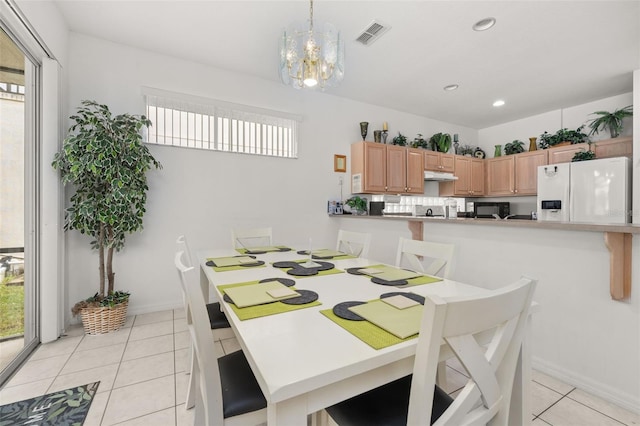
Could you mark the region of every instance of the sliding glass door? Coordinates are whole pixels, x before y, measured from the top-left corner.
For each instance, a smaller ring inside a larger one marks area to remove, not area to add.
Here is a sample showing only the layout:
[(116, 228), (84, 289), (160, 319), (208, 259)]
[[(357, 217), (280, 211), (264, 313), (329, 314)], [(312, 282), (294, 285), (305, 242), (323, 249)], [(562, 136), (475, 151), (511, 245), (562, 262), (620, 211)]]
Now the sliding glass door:
[(37, 265), (38, 191), (37, 178), (38, 160), (36, 140), (39, 67), (33, 63), (4, 27), (0, 25), (0, 244), (0, 382), (1, 384), (39, 342), (38, 329)]

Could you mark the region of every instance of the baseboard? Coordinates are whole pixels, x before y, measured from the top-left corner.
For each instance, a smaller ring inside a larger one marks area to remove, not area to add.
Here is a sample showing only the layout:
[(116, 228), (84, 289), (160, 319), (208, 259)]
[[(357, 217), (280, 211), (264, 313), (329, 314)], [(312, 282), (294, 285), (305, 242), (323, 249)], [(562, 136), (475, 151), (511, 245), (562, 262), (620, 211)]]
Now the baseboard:
[(532, 367), (537, 370), (591, 394), (601, 398), (623, 408), (632, 412), (640, 414), (640, 396), (624, 393), (603, 383), (597, 382), (589, 378), (571, 371), (567, 370), (536, 357), (532, 355)]

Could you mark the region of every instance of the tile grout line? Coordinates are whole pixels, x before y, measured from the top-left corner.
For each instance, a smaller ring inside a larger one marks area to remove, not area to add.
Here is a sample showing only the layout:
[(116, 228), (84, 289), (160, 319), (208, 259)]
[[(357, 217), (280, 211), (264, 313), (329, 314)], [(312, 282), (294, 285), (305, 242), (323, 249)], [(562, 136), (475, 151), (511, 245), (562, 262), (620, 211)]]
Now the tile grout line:
[(566, 394), (567, 398), (583, 406), (599, 413), (623, 425), (627, 425), (626, 423), (607, 414), (602, 412), (599, 410), (591, 406), (574, 399), (569, 396), (576, 388), (574, 387), (571, 391)]

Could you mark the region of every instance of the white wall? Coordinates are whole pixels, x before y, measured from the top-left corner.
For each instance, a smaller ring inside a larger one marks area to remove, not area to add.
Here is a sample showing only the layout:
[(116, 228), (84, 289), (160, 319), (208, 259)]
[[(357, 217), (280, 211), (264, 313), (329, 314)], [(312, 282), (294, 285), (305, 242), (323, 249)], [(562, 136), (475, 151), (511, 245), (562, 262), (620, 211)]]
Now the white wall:
[[(553, 133), (562, 128), (573, 130), (586, 123), (583, 132), (589, 134), (588, 122), (597, 116), (590, 115), (596, 111), (612, 111), (633, 104), (633, 93), (623, 94), (559, 110), (550, 111), (534, 116), (479, 130), (479, 146), (485, 150), (488, 157), (493, 157), (494, 145), (503, 145), (517, 139), (525, 142), (525, 149), (528, 150), (530, 137), (539, 137), (545, 131)], [(633, 121), (630, 116), (623, 121), (624, 129), (620, 136), (627, 136), (632, 134), (633, 126)], [(609, 131), (603, 131), (590, 137), (591, 142), (610, 138)]]
[[(350, 144), (360, 140), (359, 121), (371, 122), (368, 140), (372, 140), (372, 131), (388, 121), (391, 136), (399, 130), (410, 137), (416, 133), (431, 134), (441, 130), (460, 134), (462, 138), (478, 138), (475, 130), (319, 93), (298, 91), (280, 84), (213, 68), (72, 33), (70, 37), (69, 111), (73, 111), (82, 99), (92, 99), (109, 105), (113, 112), (144, 113), (144, 106), (139, 87), (146, 86), (299, 114), (303, 116), (299, 137), (299, 158), (295, 160), (157, 146), (150, 146), (151, 151), (164, 166), (163, 170), (150, 172), (148, 203), (143, 232), (129, 237), (125, 249), (114, 260), (117, 288), (133, 292), (130, 308), (132, 314), (179, 306), (180, 300), (172, 259), (176, 236), (185, 233), (192, 249), (229, 247), (231, 227), (273, 226), (275, 242), (300, 243), (306, 248), (310, 236), (316, 244), (330, 247), (335, 244), (337, 226), (326, 214), (326, 200), (341, 196), (337, 176), (344, 176), (344, 198), (349, 195), (349, 173), (333, 173), (333, 154), (350, 155)], [(91, 295), (97, 290), (97, 255), (89, 250), (89, 238), (71, 231), (67, 235), (68, 279), (69, 305)]]
[[(605, 246), (602, 233), (534, 229), (493, 226), (452, 224), (439, 220), (425, 221), (424, 240), (457, 244), (456, 263), (453, 279), (489, 288), (496, 288), (511, 283), (523, 274), (539, 279), (534, 300), (540, 304), (540, 311), (533, 317), (533, 360), (535, 368), (629, 409), (640, 413), (640, 269), (635, 267), (633, 273), (632, 294), (630, 300), (622, 302), (611, 300), (609, 292), (609, 253)], [(335, 222), (345, 229), (373, 233), (370, 257), (389, 263), (394, 263), (398, 237), (412, 238), (405, 221), (371, 219), (335, 218)], [(640, 265), (640, 237), (633, 240), (633, 265)]]

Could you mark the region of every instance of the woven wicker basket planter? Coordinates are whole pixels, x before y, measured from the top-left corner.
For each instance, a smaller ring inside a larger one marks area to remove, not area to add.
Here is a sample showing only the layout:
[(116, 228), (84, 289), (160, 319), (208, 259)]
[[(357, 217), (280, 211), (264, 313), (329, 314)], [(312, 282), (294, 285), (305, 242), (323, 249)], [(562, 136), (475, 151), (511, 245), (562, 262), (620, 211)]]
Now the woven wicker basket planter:
[(118, 330), (123, 326), (126, 320), (128, 301), (127, 302), (121, 303), (113, 307), (85, 307), (80, 312), (85, 333), (92, 335), (103, 334)]

